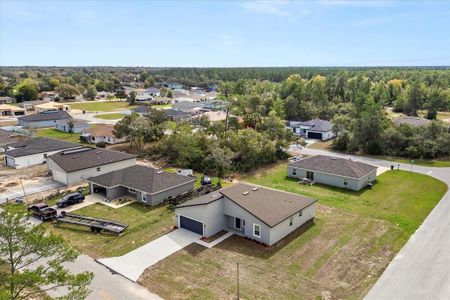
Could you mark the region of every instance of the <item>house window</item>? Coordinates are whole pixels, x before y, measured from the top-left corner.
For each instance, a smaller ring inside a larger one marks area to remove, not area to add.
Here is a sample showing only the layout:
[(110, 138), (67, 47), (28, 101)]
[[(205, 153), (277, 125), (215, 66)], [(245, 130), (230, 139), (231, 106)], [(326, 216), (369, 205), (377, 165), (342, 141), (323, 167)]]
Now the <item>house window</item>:
[(100, 171), (101, 169), (101, 167), (97, 167), (97, 171)]
[(131, 188), (129, 188), (128, 191), (133, 194), (136, 194), (136, 190), (135, 190)]
[(307, 178), (313, 181), (314, 179), (314, 173), (310, 171), (307, 171), (306, 175), (306, 179)]
[(344, 185), (347, 186), (348, 184), (348, 180), (346, 179), (344, 179)]
[(290, 217), (289, 224), (289, 226), (292, 226), (293, 224), (293, 217)]
[(302, 212), (301, 210), (298, 214), (299, 218), (300, 217), (302, 216)]
[(46, 153), (44, 153), (43, 156), (45, 158), (47, 158), (48, 154)]
[(261, 229), (260, 225), (256, 224), (253, 224), (253, 235), (256, 237), (260, 238), (261, 236)]
[(292, 173), (293, 175), (297, 175), (296, 170), (294, 167)]

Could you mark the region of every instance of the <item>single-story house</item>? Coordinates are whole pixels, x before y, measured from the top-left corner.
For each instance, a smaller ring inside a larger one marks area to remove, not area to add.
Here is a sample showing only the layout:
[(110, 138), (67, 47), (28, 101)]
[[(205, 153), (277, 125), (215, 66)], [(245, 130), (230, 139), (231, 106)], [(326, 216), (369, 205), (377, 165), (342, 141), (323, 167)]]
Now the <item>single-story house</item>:
[(17, 101), (13, 98), (8, 96), (1, 96), (0, 99), (0, 104), (9, 104), (14, 103)]
[(31, 101), (26, 101), (19, 103), (19, 106), (22, 108), (26, 109), (28, 111), (33, 111), (35, 110), (35, 106), (38, 105), (44, 104), (48, 102), (49, 101), (41, 100), (33, 100)]
[(48, 157), (60, 151), (72, 149), (80, 148), (79, 144), (70, 143), (58, 140), (40, 137), (11, 144), (5, 147), (4, 158), (5, 165), (18, 169), (21, 168), (25, 168), (33, 165), (37, 165), (46, 163)]
[(415, 127), (419, 127), (424, 126), (430, 123), (431, 121), (427, 119), (421, 117), (405, 116), (397, 116), (399, 117), (395, 117), (393, 120), (394, 125), (398, 126), (403, 125), (407, 125)]
[(142, 105), (138, 106), (132, 109), (132, 110), (133, 113), (137, 113), (141, 115), (144, 115), (149, 113), (149, 109), (150, 107), (145, 105)]
[(81, 136), (85, 138), (87, 142), (95, 144), (100, 143), (114, 144), (126, 142), (126, 138), (119, 138), (115, 137), (114, 132), (114, 125), (108, 124), (97, 124), (93, 127), (87, 129), (82, 132)]
[(0, 104), (0, 116), (20, 116), (25, 115), (25, 109), (13, 105), (5, 104)]
[(58, 96), (56, 92), (52, 91), (43, 91), (38, 94), (38, 99), (43, 100), (47, 101), (45, 102), (52, 101)]
[(239, 183), (185, 202), (175, 208), (177, 227), (188, 229), (205, 237), (209, 237), (223, 230), (228, 230), (267, 245), (273, 245), (308, 221), (314, 218), (316, 200), (296, 194), (241, 183)]
[(192, 114), (191, 114), (187, 112), (175, 109), (166, 109), (164, 110), (163, 110), (171, 121), (180, 122), (184, 121), (188, 121), (192, 118)]
[(150, 93), (151, 96), (158, 97), (160, 96), (160, 89), (156, 87), (150, 87), (145, 90), (149, 93)]
[(359, 191), (370, 183), (376, 180), (377, 167), (372, 165), (352, 160), (328, 156), (317, 155), (305, 158), (287, 165), (287, 176), (291, 178), (297, 178), (301, 179), (306, 178), (314, 182)]
[(0, 128), (0, 152), (3, 152), (7, 147), (5, 146), (16, 143), (20, 141), (28, 139), (26, 136), (20, 135), (14, 132), (11, 132)]
[(107, 201), (126, 195), (130, 195), (134, 197), (141, 203), (153, 206), (160, 204), (169, 197), (173, 197), (194, 189), (195, 177), (190, 177), (167, 172), (157, 169), (139, 165), (135, 165), (126, 168), (114, 171), (97, 176), (88, 178), (90, 193), (101, 193), (105, 196)]
[[(86, 121), (78, 119), (69, 119), (71, 120), (64, 119), (60, 119), (62, 120), (56, 120), (55, 127), (57, 130), (69, 133), (80, 133), (88, 129), (90, 126)], [(72, 121), (72, 129), (70, 125), (70, 124), (70, 120)]]
[(67, 104), (55, 102), (44, 102), (46, 103), (39, 104), (34, 106), (37, 113), (45, 112), (64, 111), (68, 112), (71, 108), (71, 106)]
[(293, 132), (297, 135), (307, 138), (323, 140), (328, 140), (334, 137), (333, 131), (332, 130), (333, 126), (331, 122), (325, 120), (317, 119), (306, 121), (305, 122), (295, 121), (289, 121), (288, 127), (292, 129)]
[(29, 115), (18, 118), (19, 126), (22, 126), (24, 128), (48, 128), (56, 126), (57, 121), (65, 120), (67, 122), (72, 118), (68, 112), (64, 111), (46, 111), (48, 112), (43, 112)]
[(85, 147), (67, 151), (62, 151), (53, 155), (49, 156), (47, 161), (48, 167), (52, 174), (54, 180), (67, 185), (71, 185), (79, 183), (91, 177), (122, 169), (136, 164), (136, 156), (122, 152), (108, 150), (104, 149)]

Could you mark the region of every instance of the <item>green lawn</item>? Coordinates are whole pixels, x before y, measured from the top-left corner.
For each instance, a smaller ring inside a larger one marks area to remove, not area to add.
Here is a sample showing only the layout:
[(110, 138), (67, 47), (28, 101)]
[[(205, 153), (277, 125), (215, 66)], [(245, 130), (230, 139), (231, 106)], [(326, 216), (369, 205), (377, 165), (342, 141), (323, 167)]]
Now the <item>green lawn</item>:
[(118, 110), (131, 109), (135, 107), (136, 106), (130, 106), (127, 102), (119, 101), (103, 102), (94, 101), (90, 102), (76, 103), (70, 104), (72, 109), (87, 110), (85, 111), (96, 112), (108, 112)]
[(81, 142), (80, 141), (80, 134), (78, 133), (68, 133), (57, 130), (54, 128), (46, 128), (42, 129), (37, 129), (36, 134), (37, 137), (44, 137), (56, 139), (68, 142), (77, 143)]
[(95, 118), (107, 120), (112, 120), (121, 119), (127, 115), (125, 114), (115, 113), (111, 113), (109, 114), (100, 114), (96, 116), (95, 117)]
[(308, 196), (320, 200), (320, 203), (363, 215), (385, 220), (403, 229), (408, 235), (414, 232), (445, 193), (447, 189), (446, 184), (429, 176), (406, 171), (388, 171), (379, 176), (372, 190), (365, 189), (358, 192), (317, 184), (310, 186), (299, 184), (297, 179), (286, 178), (286, 164), (279, 164), (273, 168), (251, 176), (246, 176), (241, 180), (257, 184)]
[(169, 210), (167, 206), (148, 207), (138, 203), (134, 203), (115, 209), (102, 204), (94, 204), (84, 208), (74, 211), (73, 213), (113, 220), (128, 224), (130, 225), (120, 236), (104, 233), (97, 234), (93, 233), (86, 227), (66, 225), (57, 225), (50, 223), (44, 223), (48, 228), (54, 232), (60, 234), (75, 247), (84, 253), (96, 258), (105, 257), (119, 256), (127, 253), (170, 231), (175, 224), (175, 220), (173, 211)]

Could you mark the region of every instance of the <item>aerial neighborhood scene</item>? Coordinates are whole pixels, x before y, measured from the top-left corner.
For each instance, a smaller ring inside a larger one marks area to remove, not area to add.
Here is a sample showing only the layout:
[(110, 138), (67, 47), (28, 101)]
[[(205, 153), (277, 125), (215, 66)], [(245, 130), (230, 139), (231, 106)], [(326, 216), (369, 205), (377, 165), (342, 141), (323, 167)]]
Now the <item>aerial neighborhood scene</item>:
[(110, 300), (158, 299), (302, 299), (431, 300), (450, 299), (450, 46), (450, 1), (302, 0), (283, 1), (255, 0), (218, 1), (0, 0), (0, 299), (19, 300), (73, 299)]

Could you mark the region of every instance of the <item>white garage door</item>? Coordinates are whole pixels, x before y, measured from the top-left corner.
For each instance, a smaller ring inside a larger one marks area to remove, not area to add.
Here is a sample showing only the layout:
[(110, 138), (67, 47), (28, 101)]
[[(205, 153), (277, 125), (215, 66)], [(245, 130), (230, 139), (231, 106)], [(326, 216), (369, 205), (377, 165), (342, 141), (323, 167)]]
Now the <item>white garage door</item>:
[(57, 170), (53, 170), (52, 172), (53, 176), (53, 179), (56, 181), (60, 182), (64, 184), (67, 184), (67, 179), (66, 175), (62, 172), (56, 171)]

